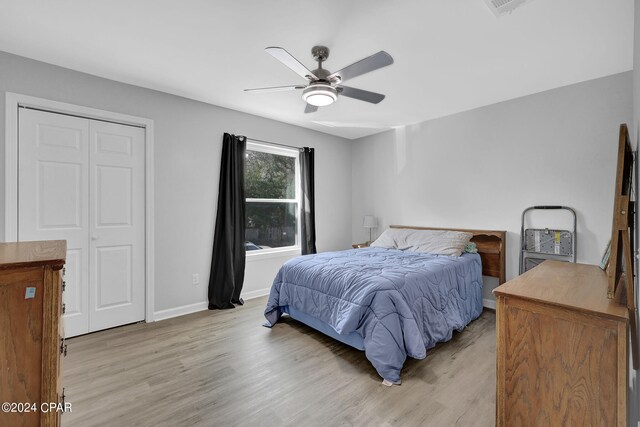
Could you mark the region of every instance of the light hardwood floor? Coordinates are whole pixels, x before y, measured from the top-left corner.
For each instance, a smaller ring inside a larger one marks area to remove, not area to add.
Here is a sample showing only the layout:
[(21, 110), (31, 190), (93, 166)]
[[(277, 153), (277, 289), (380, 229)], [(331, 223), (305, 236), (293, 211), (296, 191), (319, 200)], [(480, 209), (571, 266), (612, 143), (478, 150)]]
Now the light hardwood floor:
[(92, 426), (96, 425), (185, 426), (321, 425), (394, 426), (493, 426), (495, 417), (495, 314), (488, 310), (461, 333), (455, 333), (452, 340), (431, 350), (425, 360), (408, 359), (402, 372), (402, 385), (389, 388), (381, 385), (381, 380), (362, 352), (342, 344), (290, 319), (284, 320), (271, 329), (261, 327), (266, 297), (247, 301), (244, 307), (223, 311), (206, 311), (155, 323), (131, 325), (71, 339), (64, 370), (67, 401), (72, 403), (72, 412), (63, 416), (63, 426)]

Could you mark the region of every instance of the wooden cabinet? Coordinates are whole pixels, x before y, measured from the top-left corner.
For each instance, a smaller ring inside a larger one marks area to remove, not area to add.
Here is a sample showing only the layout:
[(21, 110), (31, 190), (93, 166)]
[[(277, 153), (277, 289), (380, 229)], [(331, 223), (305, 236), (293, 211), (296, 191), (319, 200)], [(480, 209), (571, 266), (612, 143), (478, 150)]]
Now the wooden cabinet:
[(607, 275), (598, 266), (550, 261), (546, 261), (537, 267), (495, 289), (497, 300), (497, 403), (496, 422), (498, 426), (560, 425), (626, 426), (627, 415), (626, 411), (628, 378), (628, 313), (626, 307), (607, 299)]
[(11, 406), (0, 411), (0, 426), (59, 426), (62, 412), (56, 407), (47, 404), (64, 404), (62, 382), (62, 362), (65, 350), (63, 327), (61, 319), (62, 311), (62, 271), (66, 255), (66, 241), (40, 241), (38, 242), (0, 243), (0, 403), (8, 402)]

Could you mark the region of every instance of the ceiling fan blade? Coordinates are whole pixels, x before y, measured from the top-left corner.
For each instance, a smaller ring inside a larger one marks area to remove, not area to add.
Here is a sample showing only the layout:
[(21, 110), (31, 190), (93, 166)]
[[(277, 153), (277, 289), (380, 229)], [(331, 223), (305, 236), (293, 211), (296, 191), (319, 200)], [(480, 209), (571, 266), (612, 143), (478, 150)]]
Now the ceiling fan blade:
[(271, 55), (293, 71), (297, 74), (306, 79), (310, 81), (314, 81), (319, 80), (310, 70), (301, 63), (294, 57), (284, 49), (279, 47), (268, 47), (264, 50)]
[(305, 109), (304, 113), (312, 113), (317, 111), (318, 109), (318, 107), (307, 103)]
[(328, 76), (327, 79), (331, 81), (333, 79), (338, 77), (342, 83), (347, 80), (383, 67), (393, 64), (393, 59), (386, 51), (382, 51), (363, 59), (340, 70)]
[(337, 86), (339, 91), (340, 95), (352, 98), (371, 103), (376, 104), (382, 101), (385, 97), (385, 95), (377, 93), (355, 88), (350, 87), (346, 86)]
[(245, 92), (252, 93), (263, 93), (274, 92), (294, 90), (303, 89), (307, 86), (301, 85), (291, 85), (293, 86), (288, 86), (268, 87), (262, 88), (244, 89)]

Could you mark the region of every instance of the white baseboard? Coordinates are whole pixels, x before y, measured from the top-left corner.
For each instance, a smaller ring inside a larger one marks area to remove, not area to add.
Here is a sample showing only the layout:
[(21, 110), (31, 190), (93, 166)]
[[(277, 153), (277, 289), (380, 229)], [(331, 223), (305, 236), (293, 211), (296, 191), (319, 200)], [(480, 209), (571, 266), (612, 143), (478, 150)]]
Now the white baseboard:
[(154, 317), (155, 321), (159, 321), (196, 312), (202, 311), (208, 309), (208, 303), (207, 301), (201, 302), (168, 309), (157, 311), (154, 313)]
[(496, 304), (495, 300), (484, 298), (483, 301), (483, 306), (494, 310), (496, 309)]
[[(208, 309), (208, 302), (206, 301), (158, 311), (154, 312), (154, 321), (159, 321), (188, 314), (206, 310)], [(248, 300), (264, 296), (269, 294), (271, 288), (267, 288), (248, 292), (242, 294), (243, 300)]]
[(271, 288), (266, 288), (258, 290), (242, 293), (241, 295), (244, 300), (248, 300), (264, 296), (269, 294)]

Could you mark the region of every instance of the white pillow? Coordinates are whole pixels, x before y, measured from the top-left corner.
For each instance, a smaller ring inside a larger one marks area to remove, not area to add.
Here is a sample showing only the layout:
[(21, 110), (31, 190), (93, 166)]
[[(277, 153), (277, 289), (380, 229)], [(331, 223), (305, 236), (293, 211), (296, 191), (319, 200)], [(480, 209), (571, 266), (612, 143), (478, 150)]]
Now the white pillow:
[(459, 257), (462, 253), (472, 237), (473, 233), (445, 230), (428, 230), (406, 229), (397, 229), (391, 228), (382, 233), (370, 246), (377, 247), (407, 250)]

